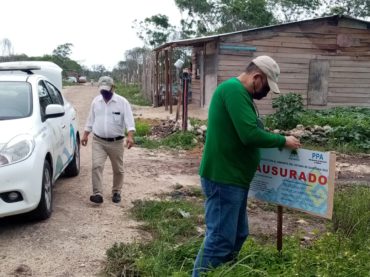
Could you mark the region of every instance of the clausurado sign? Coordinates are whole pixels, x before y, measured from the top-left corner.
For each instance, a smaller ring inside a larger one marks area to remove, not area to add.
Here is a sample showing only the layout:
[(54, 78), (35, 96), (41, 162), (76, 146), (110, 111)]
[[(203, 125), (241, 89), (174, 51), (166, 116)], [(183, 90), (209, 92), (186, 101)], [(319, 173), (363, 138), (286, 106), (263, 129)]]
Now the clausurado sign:
[(333, 205), (335, 166), (335, 154), (328, 152), (322, 152), (300, 149), (294, 151), (287, 149), (280, 150), (275, 149), (261, 149), (261, 161), (258, 167), (254, 178), (251, 183), (250, 187), (249, 196), (264, 201), (295, 209), (322, 217), (331, 219), (332, 215)]

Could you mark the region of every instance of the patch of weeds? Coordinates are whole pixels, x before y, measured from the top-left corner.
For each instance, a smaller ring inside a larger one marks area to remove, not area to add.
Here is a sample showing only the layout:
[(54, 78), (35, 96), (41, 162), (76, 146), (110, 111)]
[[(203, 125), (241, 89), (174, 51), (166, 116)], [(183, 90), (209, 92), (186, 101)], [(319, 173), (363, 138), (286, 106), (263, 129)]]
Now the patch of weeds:
[[(149, 200), (147, 201), (139, 200), (132, 203), (135, 205), (131, 210), (132, 216), (136, 219), (144, 222), (142, 227), (149, 231), (153, 234), (154, 240), (148, 243), (140, 245), (136, 244), (116, 244), (106, 252), (108, 260), (105, 273), (116, 276), (189, 276), (197, 252), (201, 243), (202, 239), (196, 231), (197, 219), (203, 212), (202, 205), (183, 200), (184, 201), (159, 201)], [(121, 272), (129, 272), (129, 269), (139, 275), (122, 275)]]
[(195, 127), (196, 127), (200, 126), (205, 125), (207, 126), (208, 124), (208, 120), (203, 120), (196, 118), (194, 118), (190, 117), (189, 120), (191, 125)]
[(170, 149), (182, 149), (189, 150), (194, 148), (197, 144), (196, 137), (193, 133), (189, 132), (184, 132), (178, 131), (164, 138), (160, 139), (152, 139), (145, 137), (142, 138), (142, 146), (146, 148), (152, 149), (161, 148), (159, 147)]
[[(370, 193), (368, 187), (354, 187), (341, 189), (335, 199), (333, 225), (333, 232), (326, 232), (318, 236), (308, 244), (302, 244), (300, 236), (284, 236), (283, 250), (280, 254), (276, 249), (276, 245), (267, 241), (261, 241), (263, 234), (257, 239), (249, 238), (245, 243), (236, 261), (221, 266), (206, 273), (205, 276), (222, 276), (226, 277), (243, 276), (251, 277), (266, 276), (329, 276), (341, 277), (348, 276), (368, 276), (370, 268), (369, 214)], [(108, 259), (107, 274), (115, 274), (129, 270), (140, 273), (140, 276), (190, 276), (194, 260), (202, 240), (195, 230), (197, 226), (197, 220), (203, 213), (202, 204), (183, 200), (181, 201), (136, 201), (131, 211), (136, 219), (142, 221), (153, 234), (154, 240), (148, 244), (140, 245), (114, 245), (107, 253)], [(134, 275), (120, 275), (124, 276), (136, 276)]]
[(116, 276), (133, 276), (131, 277), (140, 276), (138, 270), (135, 264), (136, 260), (140, 258), (143, 252), (144, 246), (137, 243), (128, 244), (122, 243), (114, 243), (114, 245), (106, 251), (107, 259), (107, 263), (105, 267), (105, 271), (113, 274)]
[(252, 239), (248, 239), (244, 245), (236, 263), (224, 265), (206, 275), (208, 276), (223, 276), (227, 277), (242, 276), (248, 276), (252, 277), (259, 276), (286, 276), (290, 277), (297, 276), (367, 276), (370, 266), (370, 252), (364, 247), (355, 251), (351, 250), (349, 241), (340, 237), (338, 234), (327, 233), (308, 246), (302, 246), (299, 238), (294, 236), (286, 237), (284, 240), (282, 253), (277, 252), (275, 244), (261, 244)]
[(204, 196), (202, 190), (199, 186), (183, 187), (182, 185), (176, 184), (175, 188), (176, 189), (167, 194), (169, 196), (174, 200), (181, 199), (186, 199), (192, 198), (192, 201), (200, 200), (204, 200)]
[(369, 233), (370, 235), (370, 188), (366, 186), (355, 185), (341, 190), (335, 195), (333, 219), (333, 231), (338, 232), (351, 239), (354, 247), (357, 248), (367, 241), (369, 246), (370, 244)]
[(145, 98), (139, 86), (137, 85), (124, 85), (121, 83), (116, 83), (116, 93), (124, 97), (132, 104), (143, 106), (150, 106), (151, 104), (149, 100)]
[(187, 237), (196, 235), (196, 226), (194, 223), (198, 215), (201, 214), (203, 209), (201, 205), (194, 204), (189, 201), (143, 201), (139, 200), (134, 202), (134, 206), (131, 210), (133, 217), (138, 220), (145, 222), (144, 226), (153, 233), (156, 237), (168, 240), (174, 240), (180, 237)]
[(148, 136), (150, 133), (151, 127), (148, 121), (139, 118), (135, 120), (135, 127), (136, 129), (135, 136), (141, 137)]

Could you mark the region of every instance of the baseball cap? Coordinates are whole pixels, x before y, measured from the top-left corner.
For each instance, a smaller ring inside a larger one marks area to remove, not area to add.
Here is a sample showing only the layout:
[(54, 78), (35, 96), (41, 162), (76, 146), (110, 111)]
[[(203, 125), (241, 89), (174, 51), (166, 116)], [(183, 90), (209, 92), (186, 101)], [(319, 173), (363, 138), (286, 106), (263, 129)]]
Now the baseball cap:
[(114, 82), (112, 78), (108, 76), (104, 76), (100, 77), (98, 81), (99, 89), (102, 90), (106, 90), (110, 91), (112, 87), (114, 84)]
[(252, 60), (252, 62), (267, 76), (267, 80), (271, 91), (278, 94), (280, 93), (280, 91), (277, 84), (279, 75), (280, 75), (280, 69), (278, 65), (275, 60), (268, 56), (259, 56)]

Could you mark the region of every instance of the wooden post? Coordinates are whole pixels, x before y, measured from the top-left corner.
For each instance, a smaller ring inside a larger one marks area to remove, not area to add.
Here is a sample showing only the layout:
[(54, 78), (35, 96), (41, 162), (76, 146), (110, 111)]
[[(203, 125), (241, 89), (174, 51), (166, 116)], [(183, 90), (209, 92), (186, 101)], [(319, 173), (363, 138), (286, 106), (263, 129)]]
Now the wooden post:
[(165, 84), (165, 108), (166, 112), (168, 110), (169, 98), (169, 62), (168, 51), (166, 48), (165, 53), (165, 74), (164, 78)]
[(155, 89), (154, 98), (153, 103), (154, 101), (154, 107), (158, 107), (159, 105), (159, 52), (156, 52), (155, 65)]
[(169, 98), (170, 110), (170, 114), (172, 114), (173, 110), (173, 93), (172, 88), (173, 83), (172, 76), (172, 57), (173, 53), (172, 48), (171, 46), (169, 53)]
[(176, 116), (175, 120), (177, 123), (178, 119), (179, 121), (180, 111), (182, 100), (182, 93), (179, 91), (178, 90), (177, 105)]
[(283, 207), (279, 205), (277, 207), (277, 249), (281, 254), (282, 249), (282, 245), (283, 243), (282, 239), (283, 235), (282, 229), (283, 221)]
[(182, 101), (183, 105), (182, 120), (182, 129), (183, 131), (187, 131), (188, 110), (188, 91), (189, 79), (189, 75), (187, 72), (183, 72), (182, 75), (183, 90)]

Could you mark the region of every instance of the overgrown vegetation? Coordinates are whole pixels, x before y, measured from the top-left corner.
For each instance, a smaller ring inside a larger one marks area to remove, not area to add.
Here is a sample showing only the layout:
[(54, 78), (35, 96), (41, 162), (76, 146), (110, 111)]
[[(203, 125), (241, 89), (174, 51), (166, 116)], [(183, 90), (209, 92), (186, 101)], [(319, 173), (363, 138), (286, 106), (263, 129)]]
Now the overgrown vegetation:
[(332, 109), (319, 111), (305, 111), (300, 118), (300, 122), (305, 126), (321, 125), (320, 126), (328, 125), (333, 128), (332, 132), (330, 133), (327, 147), (337, 149), (344, 151), (363, 152), (370, 152), (370, 108), (348, 107), (337, 107)]
[(143, 119), (140, 118), (135, 120), (135, 127), (136, 129), (135, 136), (141, 137), (146, 136), (148, 136), (150, 133), (151, 126), (149, 121), (144, 119)]
[(186, 200), (174, 201), (135, 201), (134, 206), (131, 210), (132, 215), (135, 219), (143, 222), (141, 229), (152, 234), (153, 239), (146, 243), (120, 244), (116, 244), (107, 251), (108, 262), (107, 263), (106, 272), (115, 276), (189, 276), (185, 274), (192, 266), (193, 258), (199, 247), (201, 240), (197, 235), (196, 227), (199, 222), (199, 215), (203, 214), (201, 202), (191, 202)]
[[(135, 121), (136, 127), (135, 140), (136, 144), (146, 148), (153, 149), (161, 148), (174, 149), (182, 149), (189, 150), (194, 148), (200, 143), (204, 142), (203, 130), (201, 134), (197, 133), (197, 129), (201, 126), (206, 126), (207, 121), (194, 118), (189, 118), (190, 125), (192, 126), (192, 131), (185, 131), (185, 132), (175, 128), (175, 124), (172, 120), (172, 125), (166, 123), (169, 122), (161, 122), (146, 120), (148, 119), (137, 118)], [(163, 132), (160, 136), (152, 137), (152, 129), (154, 126), (157, 130), (163, 128)]]
[(306, 145), (310, 145), (314, 147), (318, 147), (323, 150), (335, 150), (343, 152), (370, 152), (370, 108), (348, 107), (340, 107), (324, 110), (303, 110), (303, 101), (301, 95), (291, 93), (289, 94), (280, 96), (273, 101), (273, 107), (276, 108), (276, 113), (265, 118), (266, 127), (273, 129), (277, 129), (288, 130), (294, 128), (299, 124), (305, 127), (312, 127), (316, 125), (321, 126), (331, 126), (330, 131), (327, 135), (327, 139), (325, 145), (319, 144), (310, 137), (304, 138), (301, 141)]
[[(344, 188), (338, 191), (335, 200), (333, 222), (328, 225), (326, 233), (309, 244), (302, 244), (298, 236), (285, 236), (283, 253), (277, 253), (275, 244), (259, 242), (258, 238), (249, 238), (245, 244), (236, 263), (232, 264), (227, 264), (209, 272), (206, 276), (226, 276), (230, 277), (241, 276), (331, 276), (335, 277), (348, 276), (367, 276), (370, 271), (370, 244), (369, 229), (370, 211), (369, 207), (370, 199), (370, 188), (353, 184), (350, 188)], [(116, 244), (107, 251), (107, 260), (106, 273), (110, 276), (190, 276), (196, 254), (201, 244), (202, 238), (198, 236), (196, 230), (197, 226), (203, 226), (201, 201), (188, 201), (184, 199), (177, 201), (136, 201), (131, 211), (134, 218), (143, 222), (142, 229), (151, 233), (153, 239), (146, 243)]]
[(164, 138), (156, 139), (151, 139), (146, 137), (140, 138), (142, 146), (146, 148), (153, 149), (162, 148), (179, 149), (183, 149), (188, 150), (194, 148), (197, 144), (198, 142), (194, 133), (186, 131), (187, 132), (178, 131)]
[(276, 111), (273, 116), (268, 117), (266, 123), (269, 127), (273, 128), (277, 128), (285, 130), (291, 129), (296, 127), (296, 125), (300, 123), (300, 117), (303, 111), (303, 97), (299, 94), (290, 93), (288, 94), (279, 96), (272, 101), (272, 106)]
[(147, 106), (151, 105), (150, 101), (144, 98), (139, 86), (135, 84), (129, 85), (124, 85), (121, 83), (116, 83), (116, 92), (120, 95), (126, 98), (130, 103), (131, 104), (143, 106)]

